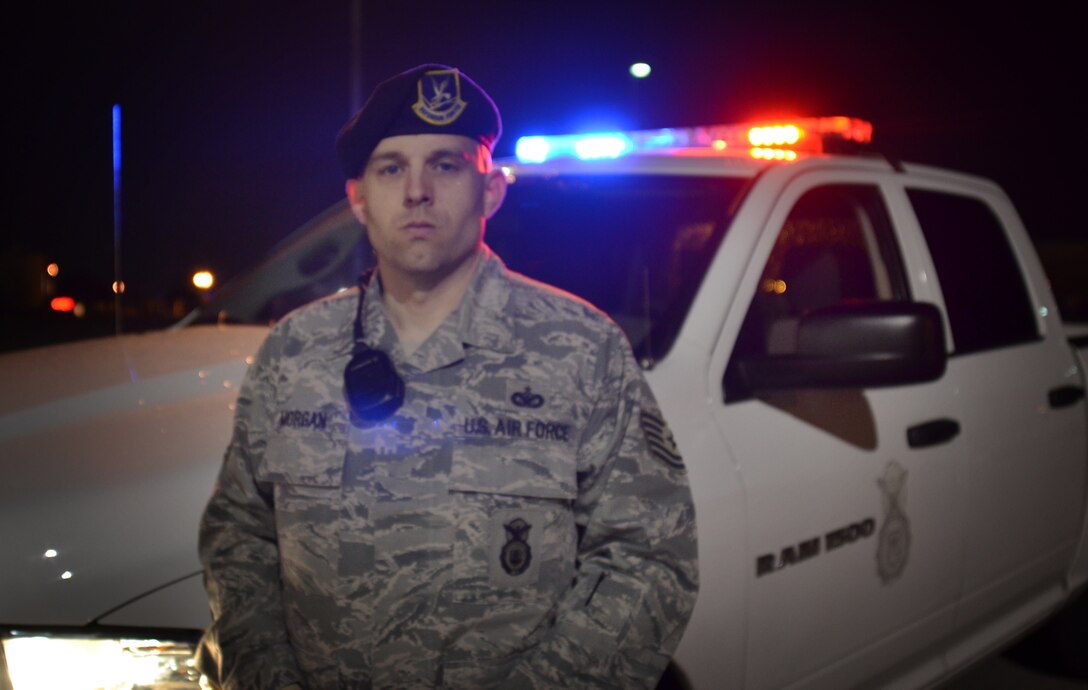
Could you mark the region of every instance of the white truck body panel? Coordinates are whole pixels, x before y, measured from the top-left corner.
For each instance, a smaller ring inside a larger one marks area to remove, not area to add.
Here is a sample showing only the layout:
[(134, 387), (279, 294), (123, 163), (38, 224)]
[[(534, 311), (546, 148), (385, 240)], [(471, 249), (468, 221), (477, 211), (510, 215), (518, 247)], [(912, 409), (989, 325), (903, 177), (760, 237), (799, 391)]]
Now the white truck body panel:
[[(129, 600), (200, 569), (194, 546), (197, 524), (230, 434), (232, 407), (247, 361), (267, 331), (255, 327), (195, 328), (63, 345), (0, 356), (0, 375), (11, 387), (0, 422), (0, 462), (5, 468), (0, 536), (6, 554), (1, 576), (0, 620), (17, 625), (84, 625)], [(190, 600), (181, 617), (157, 615), (139, 624), (149, 626), (203, 626), (208, 619), (207, 606)]]

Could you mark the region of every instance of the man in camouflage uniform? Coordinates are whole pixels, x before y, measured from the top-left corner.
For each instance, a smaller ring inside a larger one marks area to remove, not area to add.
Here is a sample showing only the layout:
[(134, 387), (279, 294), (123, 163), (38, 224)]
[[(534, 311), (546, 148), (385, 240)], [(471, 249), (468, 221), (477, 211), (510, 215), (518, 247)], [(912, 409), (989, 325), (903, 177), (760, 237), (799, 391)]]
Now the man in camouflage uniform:
[[(440, 65), (424, 65), (384, 81), (336, 140), (352, 205), (378, 256), (378, 272), (363, 292), (350, 291), (310, 304), (278, 322), (263, 345), (240, 391), (232, 441), (201, 526), (200, 549), (214, 621), (202, 644), (204, 670), (230, 689), (654, 687), (685, 627), (698, 589), (694, 512), (683, 465), (623, 333), (607, 317), (579, 299), (510, 272), (483, 242), (484, 223), (500, 206), (507, 182), (489, 156), (501, 129), (498, 111), (484, 92), (461, 72)], [(384, 414), (369, 414), (345, 379), (385, 357), (390, 371), (363, 377), (388, 393)]]

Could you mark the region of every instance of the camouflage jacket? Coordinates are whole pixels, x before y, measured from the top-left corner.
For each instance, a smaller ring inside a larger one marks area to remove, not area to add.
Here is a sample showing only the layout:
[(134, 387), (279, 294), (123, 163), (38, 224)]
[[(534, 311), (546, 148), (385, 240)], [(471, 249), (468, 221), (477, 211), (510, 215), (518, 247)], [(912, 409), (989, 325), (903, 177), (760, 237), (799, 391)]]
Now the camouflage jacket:
[(405, 357), (383, 307), (378, 285), (366, 291), (363, 307), (366, 343), (389, 353), (406, 382), (406, 403), (389, 421), (366, 429), (351, 425), (343, 392), (343, 372), (350, 355), (358, 292), (350, 291), (310, 304), (277, 323), (263, 345), (240, 390), (232, 440), (201, 525), (200, 550), (214, 623), (204, 637), (204, 667), (228, 689), (275, 689), (296, 681), (307, 688), (653, 687), (690, 618), (697, 589), (695, 516), (683, 464), (623, 333), (606, 316), (572, 296), (512, 273), (487, 249), (460, 307), (409, 357)]

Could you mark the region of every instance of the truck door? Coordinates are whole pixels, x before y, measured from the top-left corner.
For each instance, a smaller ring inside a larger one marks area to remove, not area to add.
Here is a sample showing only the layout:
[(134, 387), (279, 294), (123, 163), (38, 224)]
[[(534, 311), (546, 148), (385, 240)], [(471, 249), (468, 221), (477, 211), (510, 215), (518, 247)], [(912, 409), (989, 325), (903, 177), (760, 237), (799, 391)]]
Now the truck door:
[[(955, 520), (957, 439), (942, 437), (911, 445), (909, 431), (955, 415), (947, 381), (887, 388), (800, 389), (767, 393), (743, 389), (734, 364), (740, 355), (789, 356), (799, 317), (811, 310), (855, 300), (909, 301), (916, 292), (895, 234), (884, 195), (870, 172), (862, 178), (811, 172), (786, 185), (773, 203), (725, 326), (719, 351), (726, 364), (716, 416), (743, 478), (749, 538), (746, 689), (792, 686), (850, 687), (866, 679), (891, 659), (931, 653), (940, 664), (938, 642), (951, 630), (960, 566), (960, 526)], [(753, 218), (738, 217), (735, 227)]]
[[(1086, 458), (1085, 403), (1074, 356), (1062, 333), (1047, 284), (1011, 203), (993, 188), (965, 185), (954, 189), (944, 180), (939, 187), (911, 186), (906, 191), (923, 235), (945, 305), (953, 347), (946, 376), (955, 387), (961, 408), (956, 417), (965, 449), (962, 479), (966, 494), (961, 517), (965, 528), (963, 591), (959, 625), (966, 632), (995, 612), (1014, 610), (1013, 602), (1025, 603), (1047, 591), (1060, 590), (1073, 555), (1083, 515)], [(1040, 608), (1018, 607), (1026, 615), (1039, 616)], [(993, 624), (989, 628), (998, 638), (1003, 633)], [(1045, 607), (1044, 596), (1035, 605)]]

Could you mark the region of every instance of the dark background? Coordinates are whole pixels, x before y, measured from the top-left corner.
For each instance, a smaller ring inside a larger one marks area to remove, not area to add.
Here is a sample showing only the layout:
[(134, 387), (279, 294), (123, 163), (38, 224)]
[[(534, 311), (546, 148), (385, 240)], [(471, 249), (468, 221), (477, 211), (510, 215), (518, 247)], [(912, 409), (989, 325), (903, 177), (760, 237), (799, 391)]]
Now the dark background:
[[(197, 299), (187, 282), (195, 268), (210, 268), (223, 282), (259, 260), (275, 242), (343, 195), (343, 184), (332, 146), (334, 134), (379, 80), (424, 61), (456, 65), (487, 88), (502, 110), (506, 130), (496, 153), (510, 155), (517, 136), (581, 130), (697, 125), (773, 115), (853, 115), (873, 121), (877, 148), (897, 158), (959, 169), (996, 179), (1015, 201), (1045, 261), (1065, 315), (1088, 320), (1084, 281), (1088, 263), (1080, 208), (1086, 181), (1085, 38), (1080, 23), (1058, 3), (795, 2), (459, 2), (340, 0), (325, 2), (162, 2), (148, 0), (27, 8), (5, 17), (4, 46), (7, 124), (3, 251), (6, 341), (30, 344), (41, 324), (21, 309), (27, 288), (46, 261), (60, 264), (57, 290), (112, 308), (114, 229), (111, 106), (122, 105), (121, 263), (126, 305), (166, 304), (156, 318), (168, 322), (180, 301)], [(626, 70), (639, 59), (654, 67), (649, 79), (635, 81)]]

